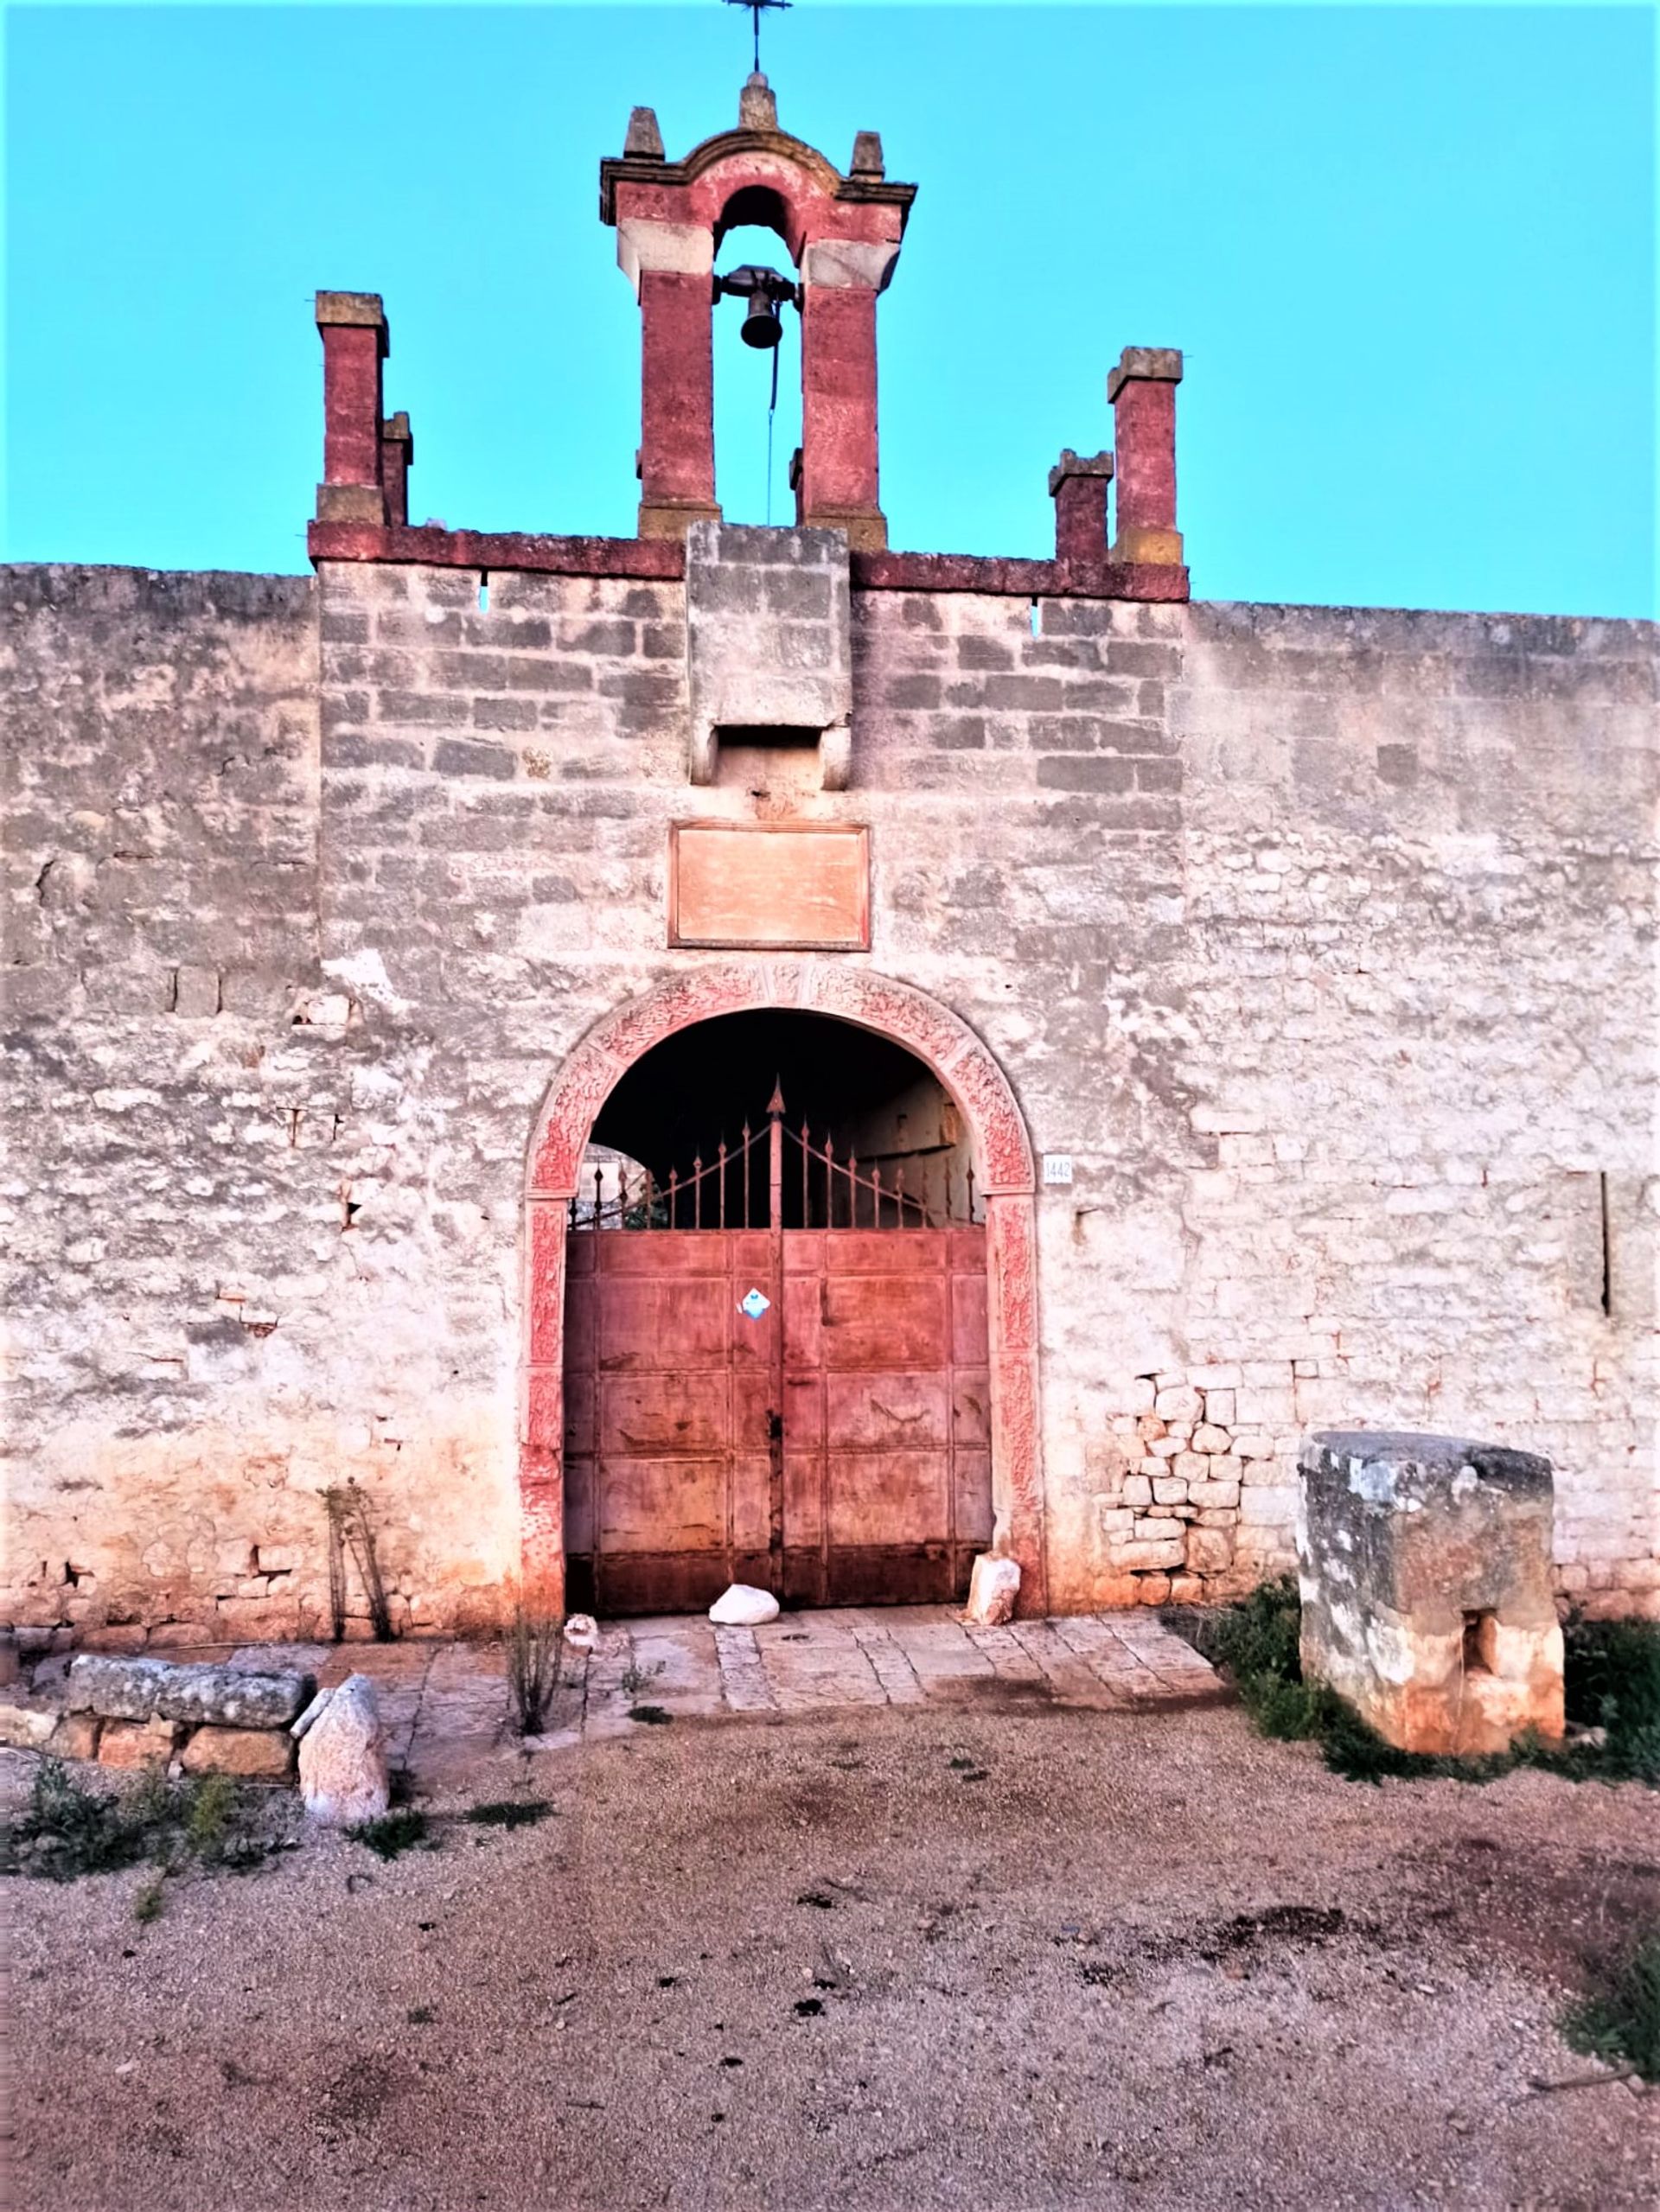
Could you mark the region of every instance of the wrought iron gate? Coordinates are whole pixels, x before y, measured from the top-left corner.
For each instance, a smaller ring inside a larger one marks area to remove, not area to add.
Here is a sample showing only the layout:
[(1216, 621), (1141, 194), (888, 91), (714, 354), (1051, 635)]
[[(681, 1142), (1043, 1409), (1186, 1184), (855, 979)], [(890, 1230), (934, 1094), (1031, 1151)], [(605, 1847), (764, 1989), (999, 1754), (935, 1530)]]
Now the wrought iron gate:
[(785, 1601), (811, 1604), (936, 1602), (965, 1595), (973, 1556), (988, 1542), (992, 1523), (984, 1226), (971, 1219), (952, 1221), (949, 1178), (924, 1161), (865, 1167), (787, 1124), (776, 1091), (765, 1125), (680, 1176), (601, 1170), (571, 1207), (565, 1337), (565, 1515), (569, 1603), (612, 1615), (703, 1609), (733, 1579), (770, 1588)]

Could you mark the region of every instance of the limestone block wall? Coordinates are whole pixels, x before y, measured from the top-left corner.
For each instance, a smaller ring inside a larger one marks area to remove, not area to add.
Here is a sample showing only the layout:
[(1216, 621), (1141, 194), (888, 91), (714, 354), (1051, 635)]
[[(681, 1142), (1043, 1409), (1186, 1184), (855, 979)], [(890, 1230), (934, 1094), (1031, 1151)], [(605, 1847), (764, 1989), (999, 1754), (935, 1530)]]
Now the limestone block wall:
[[(868, 590), (853, 593), (850, 786), (803, 796), (803, 812), (872, 827), (872, 951), (846, 957), (929, 991), (974, 1025), (1007, 1071), (1039, 1151), (1069, 1154), (1075, 1178), (1039, 1197), (1042, 1397), (1051, 1602), (1059, 1609), (1229, 1593), (1291, 1559), (1297, 1439), (1311, 1424), (1459, 1426), (1548, 1454), (1557, 1465), (1559, 1573), (1599, 1604), (1650, 1603), (1656, 1544), (1647, 1344), (1652, 634), (1641, 626)], [(318, 1627), (328, 1613), (322, 1486), (351, 1478), (365, 1490), (399, 1626), (463, 1627), (490, 1617), (517, 1555), (524, 1149), (552, 1074), (597, 1018), (709, 955), (666, 949), (667, 826), (675, 819), (747, 819), (743, 787), (688, 783), (685, 599), (679, 583), (335, 564), (310, 582), (18, 571), (15, 666), (29, 719), (19, 754), (21, 989), (14, 997), (22, 1262), (10, 1606), (24, 1616), (278, 1635)], [(73, 842), (117, 793), (168, 832), (166, 894)]]
[(1188, 615), (1187, 678), (1178, 711), (1190, 780), (1188, 883), (1195, 1028), (1212, 1043), (1198, 1120), (1214, 1134), (1215, 1166), (1194, 1182), (1185, 1211), (1195, 1263), (1185, 1302), (1189, 1344), (1198, 1357), (1250, 1363), (1293, 1354), (1273, 1403), (1293, 1428), (1362, 1422), (1484, 1436), (1549, 1457), (1556, 1469), (1556, 1552), (1564, 1587), (1595, 1603), (1655, 1603), (1660, 1571), (1654, 1448), (1655, 630), (1642, 623), (1198, 605)]
[(334, 1202), (327, 1144), (348, 1102), (293, 1015), (316, 974), (317, 731), (316, 589), (311, 579), (42, 568), (5, 571), (0, 656), (6, 724), (4, 1305), (7, 1331), (5, 1610), (22, 1619), (78, 1622), (203, 1616), (248, 1634), (285, 1624), (316, 1503), (291, 1488), (316, 1420), (304, 1378), (278, 1328), (294, 1297), (327, 1295), (317, 1228)]

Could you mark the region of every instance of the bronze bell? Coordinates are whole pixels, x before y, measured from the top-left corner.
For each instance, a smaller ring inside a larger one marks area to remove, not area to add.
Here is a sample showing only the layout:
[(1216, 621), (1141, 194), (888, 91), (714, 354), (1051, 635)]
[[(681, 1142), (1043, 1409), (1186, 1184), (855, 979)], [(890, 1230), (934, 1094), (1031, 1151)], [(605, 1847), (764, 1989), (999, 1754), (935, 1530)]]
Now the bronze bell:
[(750, 293), (740, 335), (745, 343), (758, 349), (772, 349), (781, 345), (782, 328), (776, 303), (766, 291), (758, 289)]

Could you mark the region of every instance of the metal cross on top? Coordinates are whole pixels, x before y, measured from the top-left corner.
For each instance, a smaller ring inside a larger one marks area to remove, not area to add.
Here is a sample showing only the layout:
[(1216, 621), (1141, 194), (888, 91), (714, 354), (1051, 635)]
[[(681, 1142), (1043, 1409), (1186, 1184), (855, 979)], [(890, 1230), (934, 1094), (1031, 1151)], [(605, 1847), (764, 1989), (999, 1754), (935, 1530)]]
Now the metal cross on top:
[(725, 0), (725, 3), (746, 8), (752, 15), (753, 44), (753, 67), (756, 73), (760, 73), (759, 41), (759, 26), (763, 14), (768, 10), (786, 9), (793, 4), (793, 0)]

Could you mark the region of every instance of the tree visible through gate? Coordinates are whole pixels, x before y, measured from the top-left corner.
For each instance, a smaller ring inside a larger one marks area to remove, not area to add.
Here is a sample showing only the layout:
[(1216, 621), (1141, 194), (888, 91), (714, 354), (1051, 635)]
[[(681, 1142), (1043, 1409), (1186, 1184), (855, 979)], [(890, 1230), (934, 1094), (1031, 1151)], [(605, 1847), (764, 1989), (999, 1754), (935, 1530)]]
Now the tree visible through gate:
[(865, 1166), (814, 1138), (808, 1119), (792, 1128), (776, 1089), (763, 1125), (661, 1182), (643, 1170), (594, 1176), (571, 1204), (565, 1321), (565, 1514), (569, 1603), (612, 1614), (702, 1609), (733, 1579), (767, 1586), (785, 1600), (810, 1604), (941, 1601), (965, 1595), (972, 1561), (993, 1530), (985, 1236), (969, 1176), (965, 1202), (946, 1176)]

